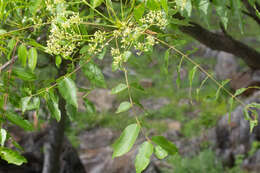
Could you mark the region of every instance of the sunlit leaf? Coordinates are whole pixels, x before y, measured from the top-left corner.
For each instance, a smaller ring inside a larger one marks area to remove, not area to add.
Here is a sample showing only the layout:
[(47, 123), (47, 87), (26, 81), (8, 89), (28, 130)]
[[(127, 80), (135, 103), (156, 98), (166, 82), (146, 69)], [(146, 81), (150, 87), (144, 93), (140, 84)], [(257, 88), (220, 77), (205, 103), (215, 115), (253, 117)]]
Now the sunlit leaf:
[(21, 44), (18, 49), (18, 58), (23, 67), (26, 67), (27, 62), (27, 58), (28, 54), (27, 49), (25, 45)]
[(56, 97), (55, 96), (53, 92), (49, 91), (49, 94), (47, 98), (48, 98), (47, 101), (47, 106), (50, 112), (51, 116), (57, 120), (59, 122), (61, 118), (61, 114), (58, 103), (58, 98)]
[(94, 86), (102, 87), (106, 87), (106, 86), (103, 74), (102, 72), (97, 65), (92, 62), (88, 62), (87, 64), (83, 65), (82, 66), (82, 70), (84, 74)]
[(140, 130), (140, 126), (136, 124), (132, 124), (128, 126), (124, 129), (124, 130), (120, 136), (115, 142), (112, 146), (113, 150), (113, 153), (112, 158), (121, 156), (128, 152), (131, 149), (135, 142), (139, 134)]
[(121, 83), (119, 84), (111, 90), (111, 94), (116, 94), (123, 91), (128, 88), (126, 84)]
[(178, 150), (175, 144), (174, 144), (169, 141), (163, 136), (153, 136), (152, 139), (153, 142), (161, 147), (169, 153), (169, 154), (173, 155), (177, 153), (178, 151)]
[(117, 113), (125, 112), (125, 111), (129, 110), (132, 106), (130, 102), (124, 101), (126, 102), (122, 102), (119, 106), (116, 112)]
[(78, 108), (77, 97), (77, 88), (73, 80), (67, 77), (65, 77), (65, 78), (61, 80), (58, 84), (58, 88), (60, 93), (62, 96), (66, 101), (68, 103), (76, 107), (77, 108)]
[(7, 131), (5, 129), (1, 128), (0, 133), (0, 143), (2, 147), (3, 147), (7, 137)]
[(150, 162), (150, 158), (153, 153), (153, 145), (149, 142), (145, 141), (144, 143), (140, 145), (137, 156), (136, 155), (135, 164), (136, 173), (140, 173), (148, 166)]
[(27, 162), (26, 158), (25, 158), (16, 151), (3, 147), (0, 147), (0, 156), (1, 158), (9, 163), (17, 165), (22, 165), (23, 163), (27, 163)]
[(31, 131), (34, 129), (32, 124), (27, 120), (23, 119), (21, 116), (14, 114), (16, 113), (8, 112), (6, 115), (6, 117), (9, 121), (18, 126), (24, 129), (24, 130)]
[(95, 105), (87, 99), (85, 97), (84, 100), (84, 104), (87, 112), (91, 114), (94, 114), (96, 111)]
[(91, 4), (93, 8), (95, 8), (99, 6), (103, 3), (104, 0), (91, 0)]
[(7, 58), (9, 61), (13, 52), (13, 50), (15, 46), (16, 42), (15, 38), (13, 38), (10, 40), (9, 41), (7, 46), (9, 50), (8, 56), (7, 54)]
[(239, 88), (241, 89), (237, 89), (234, 95), (235, 96), (237, 96), (241, 94), (248, 89), (246, 88)]
[(35, 68), (36, 68), (38, 56), (37, 51), (33, 46), (31, 49), (30, 47), (28, 58), (28, 66), (33, 72)]
[(168, 156), (168, 152), (161, 147), (162, 146), (157, 145), (155, 148), (155, 156), (159, 159), (163, 159), (167, 157)]
[(137, 21), (142, 18), (145, 10), (145, 4), (144, 3), (140, 3), (134, 10), (134, 16)]
[(55, 61), (56, 66), (59, 68), (62, 61), (62, 60), (61, 56), (57, 55), (59, 56), (56, 56)]
[(169, 53), (170, 49), (169, 48), (166, 52), (165, 50), (164, 59), (164, 68), (165, 74), (168, 74), (169, 58)]
[(23, 80), (26, 81), (32, 81), (36, 80), (36, 78), (35, 74), (34, 74), (29, 70), (24, 68), (18, 67), (13, 67), (12, 71), (14, 75), (18, 77), (18, 78)]
[(21, 100), (21, 104), (23, 114), (25, 111), (26, 111), (28, 106), (31, 99), (31, 97), (23, 97)]

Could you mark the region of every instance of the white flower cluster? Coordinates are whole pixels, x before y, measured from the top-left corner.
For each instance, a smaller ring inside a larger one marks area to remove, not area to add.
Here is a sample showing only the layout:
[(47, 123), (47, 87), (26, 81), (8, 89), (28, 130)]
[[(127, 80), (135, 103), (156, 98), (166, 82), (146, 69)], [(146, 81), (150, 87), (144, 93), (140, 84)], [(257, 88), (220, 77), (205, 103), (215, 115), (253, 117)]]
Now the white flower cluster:
[[(56, 8), (58, 5), (61, 12), (64, 11), (65, 11), (66, 7), (66, 1), (64, 0), (46, 0), (45, 3), (46, 5), (46, 9), (50, 12), (54, 14), (57, 12)], [(63, 8), (61, 11), (61, 7)]]
[[(113, 65), (114, 69), (118, 69), (121, 65), (122, 63), (128, 61), (126, 60), (129, 59), (124, 57), (128, 57), (125, 50), (129, 50), (133, 45), (137, 52), (138, 50), (137, 55), (139, 55), (143, 52), (147, 52), (151, 50), (152, 49), (154, 45), (158, 43), (153, 36), (145, 34), (144, 33), (152, 26), (157, 26), (161, 29), (164, 29), (166, 27), (167, 23), (166, 15), (161, 11), (151, 11), (141, 19), (140, 20), (142, 25), (138, 27), (138, 24), (131, 21), (127, 23), (121, 23), (121, 27), (113, 32), (113, 35), (115, 38), (120, 40), (120, 45), (117, 45), (117, 48), (112, 48), (111, 50), (111, 54), (113, 57)], [(121, 48), (122, 50), (120, 54), (120, 52)]]
[(129, 51), (125, 51), (122, 53), (119, 52), (121, 51), (117, 48), (111, 48), (111, 54), (113, 57), (113, 65), (112, 63), (113, 70), (115, 70), (121, 67), (122, 63), (127, 62), (128, 58), (131, 56), (131, 52)]
[[(64, 14), (65, 15), (60, 15), (53, 19), (52, 22), (49, 38), (49, 40), (47, 40), (47, 45), (46, 52), (51, 54), (64, 56), (63, 57), (65, 58), (71, 55), (76, 48), (76, 47), (80, 45), (81, 40), (81, 36), (74, 28), (74, 26), (77, 26), (81, 21), (79, 14), (75, 13), (73, 15), (69, 17)], [(62, 17), (63, 21), (61, 22), (60, 20)]]
[(96, 54), (103, 51), (102, 50), (103, 47), (102, 46), (106, 43), (104, 43), (106, 39), (106, 32), (103, 32), (99, 30), (95, 32), (93, 37), (90, 38), (90, 42), (92, 43), (89, 44), (89, 48), (88, 50), (90, 54)]
[(168, 22), (167, 23), (166, 15), (161, 11), (150, 11), (149, 13), (139, 20), (145, 25), (150, 26), (154, 25), (159, 27), (160, 29), (164, 29), (166, 26)]

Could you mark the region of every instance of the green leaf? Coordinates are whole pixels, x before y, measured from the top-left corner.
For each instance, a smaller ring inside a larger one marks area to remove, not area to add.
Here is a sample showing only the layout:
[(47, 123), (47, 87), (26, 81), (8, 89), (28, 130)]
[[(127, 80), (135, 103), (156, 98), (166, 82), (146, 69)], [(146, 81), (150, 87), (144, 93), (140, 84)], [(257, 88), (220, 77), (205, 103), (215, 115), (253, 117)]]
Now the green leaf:
[(62, 63), (62, 59), (61, 56), (57, 55), (59, 56), (56, 56), (55, 61), (56, 66), (59, 68), (61, 63)]
[(31, 0), (30, 3), (29, 9), (32, 15), (35, 15), (38, 10), (42, 7), (42, 0)]
[(111, 90), (111, 94), (116, 94), (123, 91), (128, 88), (126, 84), (121, 83), (119, 84)]
[(95, 105), (91, 102), (85, 98), (84, 99), (84, 104), (87, 112), (91, 114), (94, 114), (96, 112)]
[(180, 10), (181, 12), (188, 15), (189, 16), (191, 16), (192, 9), (192, 5), (191, 0), (177, 0), (175, 1), (177, 6)]
[(208, 13), (208, 9), (210, 4), (209, 0), (199, 0), (199, 7), (198, 7), (200, 11), (202, 11), (204, 14), (205, 15), (209, 14)]
[(5, 129), (1, 128), (0, 133), (0, 143), (2, 147), (3, 147), (7, 137), (7, 133)]
[(229, 82), (230, 82), (230, 79), (228, 79), (221, 82), (221, 87), (219, 87), (216, 93), (216, 97), (215, 100), (218, 100), (220, 92), (221, 89), (224, 88), (225, 85)]
[(119, 106), (116, 112), (117, 113), (125, 112), (125, 111), (129, 110), (132, 106), (130, 102), (126, 101), (124, 102), (122, 102)]
[(131, 57), (132, 53), (129, 51), (125, 51), (123, 54), (123, 61), (126, 62), (127, 62), (127, 60)]
[(234, 99), (235, 98), (231, 97), (228, 102), (230, 106), (229, 111), (229, 120), (228, 120), (230, 124), (231, 120), (231, 113), (233, 109), (233, 105)]
[(140, 3), (137, 7), (134, 8), (134, 13), (133, 11), (135, 20), (137, 20), (137, 21), (142, 18), (143, 15), (145, 10), (145, 4), (144, 3)]
[(16, 42), (15, 38), (11, 38), (13, 39), (9, 40), (7, 47), (9, 50), (9, 52), (7, 56), (7, 59), (10, 60), (13, 50), (15, 46)]
[(138, 153), (135, 160), (135, 165), (136, 173), (140, 173), (148, 166), (150, 162), (150, 158), (153, 153), (153, 145), (149, 142), (145, 141), (139, 148)]
[(24, 120), (21, 116), (14, 114), (16, 113), (8, 112), (6, 115), (6, 117), (9, 121), (18, 126), (24, 129), (24, 130), (31, 131), (34, 129), (32, 124), (27, 120)]
[(168, 74), (169, 58), (169, 53), (170, 49), (169, 48), (166, 52), (165, 50), (164, 59), (164, 68), (165, 74)]
[(168, 0), (160, 0), (161, 5), (164, 10), (167, 15), (168, 13)]
[(26, 67), (27, 61), (27, 56), (28, 54), (27, 49), (25, 45), (21, 44), (18, 49), (18, 58), (23, 67)]
[(183, 55), (178, 65), (176, 71), (177, 69), (177, 76), (176, 83), (178, 88), (180, 88), (180, 84), (181, 80), (180, 74), (182, 62), (184, 58), (184, 57)]
[(59, 122), (61, 118), (61, 113), (59, 109), (58, 100), (57, 96), (56, 98), (53, 92), (49, 91), (49, 93), (47, 101), (47, 106), (50, 112), (52, 117), (54, 118)]
[(217, 5), (216, 7), (216, 11), (218, 15), (219, 16), (222, 23), (225, 29), (227, 29), (228, 21), (228, 12), (225, 6), (223, 5)]
[(31, 47), (29, 51), (28, 62), (28, 66), (33, 72), (35, 68), (36, 68), (38, 55), (37, 56), (37, 51), (33, 46), (32, 49)]
[(13, 70), (12, 71), (14, 75), (18, 77), (18, 78), (23, 80), (26, 81), (32, 81), (36, 80), (36, 77), (31, 71), (24, 68), (18, 67), (13, 67)]
[(161, 147), (169, 153), (169, 154), (173, 155), (177, 153), (178, 151), (177, 147), (175, 146), (177, 145), (175, 145), (169, 141), (163, 136), (153, 136), (152, 139), (153, 142)]
[(191, 0), (186, 0), (186, 4), (184, 8), (187, 13), (187, 14), (190, 18), (192, 11), (192, 5)]
[(246, 88), (239, 88), (241, 89), (237, 89), (234, 95), (235, 96), (237, 96), (241, 94), (248, 89)]
[(113, 150), (113, 153), (112, 158), (118, 157), (123, 155), (129, 151), (131, 151), (130, 150), (134, 144), (139, 134), (140, 130), (140, 126), (135, 123), (135, 124), (128, 125), (124, 130), (120, 136), (115, 142), (112, 146)]
[(5, 160), (9, 163), (17, 165), (22, 165), (23, 163), (27, 163), (27, 162), (26, 158), (25, 158), (17, 152), (13, 150), (3, 147), (0, 147), (0, 157), (4, 160)]
[(196, 91), (197, 97), (197, 101), (199, 99), (199, 95), (200, 91), (204, 85), (206, 81), (207, 81), (209, 77), (207, 75), (205, 78), (201, 83), (199, 89), (198, 87)]
[(66, 110), (66, 112), (70, 120), (70, 121), (74, 121), (76, 119), (77, 109), (73, 106), (69, 104), (66, 104), (66, 108), (65, 106)]
[(130, 86), (135, 89), (143, 92), (146, 90), (137, 82), (133, 82), (129, 84), (131, 85)]
[(107, 51), (106, 47), (102, 49), (104, 50), (98, 55), (98, 59), (103, 60), (104, 57), (106, 53), (106, 49)]
[(195, 66), (191, 69), (193, 70), (190, 70), (189, 75), (189, 79), (190, 89), (192, 86), (193, 80), (196, 72), (197, 70), (197, 66)]
[(89, 80), (91, 83), (92, 84), (96, 86), (102, 87), (106, 87), (106, 86), (103, 74), (102, 72), (97, 65), (92, 62), (88, 62), (88, 63), (82, 66), (82, 70), (84, 74)]
[(234, 17), (238, 19), (239, 28), (242, 34), (243, 34), (244, 31), (243, 26), (243, 20), (241, 10), (241, 1), (239, 0), (231, 0), (231, 6), (232, 12)]
[(167, 157), (168, 156), (168, 152), (158, 145), (155, 147), (155, 156), (159, 159), (163, 159)]
[(95, 8), (99, 6), (103, 3), (103, 0), (91, 0), (91, 4), (93, 8)]
[(21, 103), (22, 109), (23, 112), (29, 110), (34, 110), (34, 109), (38, 110), (40, 106), (40, 101), (39, 97), (34, 97), (32, 101), (30, 101), (32, 100), (26, 97), (25, 97), (21, 99)]
[(24, 113), (27, 109), (28, 106), (31, 99), (31, 97), (23, 97), (21, 100), (22, 113)]
[(25, 151), (24, 150), (14, 139), (12, 139), (12, 143), (15, 147), (21, 151)]
[(63, 98), (68, 102), (66, 103), (68, 103), (76, 107), (77, 108), (78, 108), (77, 97), (77, 88), (73, 80), (69, 78), (65, 77), (63, 77), (65, 78), (61, 80), (58, 84), (58, 89)]
[(150, 10), (160, 10), (160, 5), (161, 5), (159, 1), (161, 0), (147, 0), (146, 5), (146, 7)]

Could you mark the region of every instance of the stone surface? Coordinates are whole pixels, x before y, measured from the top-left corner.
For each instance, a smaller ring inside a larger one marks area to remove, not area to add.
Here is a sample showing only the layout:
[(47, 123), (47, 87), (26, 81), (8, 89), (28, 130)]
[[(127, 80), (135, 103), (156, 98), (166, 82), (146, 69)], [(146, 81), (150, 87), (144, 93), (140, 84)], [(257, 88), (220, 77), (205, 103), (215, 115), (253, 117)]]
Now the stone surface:
[(109, 111), (113, 108), (116, 97), (116, 96), (111, 94), (109, 89), (94, 89), (87, 97), (90, 101), (94, 103), (95, 106), (97, 111), (104, 112)]
[(170, 102), (170, 100), (166, 98), (162, 97), (158, 98), (149, 97), (151, 98), (144, 99), (140, 101), (142, 105), (143, 105), (145, 109), (154, 111), (158, 110), (164, 106), (168, 105)]
[(153, 87), (154, 83), (152, 79), (146, 78), (144, 78), (140, 80), (140, 85), (144, 88), (149, 88)]
[[(23, 147), (24, 151), (22, 154), (29, 162), (21, 166), (17, 166), (12, 164), (8, 164), (8, 163), (0, 159), (0, 173), (41, 173), (42, 171), (44, 153), (42, 150), (44, 144), (48, 139), (48, 127), (40, 131), (31, 133), (24, 132), (23, 130), (18, 127), (9, 127), (8, 132), (16, 139), (19, 144)], [(84, 167), (83, 167), (81, 162), (75, 149), (68, 140), (69, 139), (64, 138), (61, 157), (60, 161), (61, 165), (60, 173), (85, 173)], [(8, 147), (13, 147), (9, 143)], [(58, 160), (57, 163), (58, 165)]]
[[(252, 133), (250, 133), (249, 122), (245, 120), (242, 106), (238, 106), (231, 114), (231, 121), (229, 124), (229, 116), (228, 114), (222, 117), (218, 123), (216, 129), (216, 149), (217, 153), (223, 160), (226, 165), (230, 166), (234, 165), (234, 160), (235, 156), (242, 154), (246, 156), (250, 149), (253, 141), (260, 141), (260, 125), (255, 127)], [(248, 160), (245, 157), (244, 167), (259, 167), (259, 162), (254, 161), (259, 157), (254, 157)], [(253, 102), (260, 103), (260, 92), (257, 92), (251, 97), (245, 101), (245, 104), (251, 103)], [(260, 111), (257, 110), (259, 116)]]
[[(231, 88), (234, 90), (236, 90), (242, 88), (246, 88), (251, 87), (260, 86), (260, 72), (259, 70), (255, 71), (247, 70), (247, 71), (236, 73), (238, 74), (234, 75), (230, 83)], [(248, 96), (254, 93), (257, 89), (253, 88), (251, 88), (242, 94)]]
[[(88, 173), (105, 173), (103, 172), (112, 173), (135, 173), (134, 163), (135, 157), (138, 151), (136, 144), (128, 153), (123, 156), (116, 158), (112, 159), (112, 154), (113, 150), (112, 150), (111, 146), (113, 142), (119, 135), (118, 133), (106, 128), (99, 128), (88, 131), (82, 132), (79, 138), (81, 143), (79, 150), (80, 156), (85, 168)], [(159, 173), (155, 162), (153, 160), (150, 165), (144, 173)], [(135, 143), (140, 144), (143, 142), (143, 139), (140, 139)]]
[(223, 80), (232, 78), (237, 72), (238, 65), (237, 61), (233, 55), (225, 52), (220, 52), (217, 56), (217, 63), (215, 69), (216, 75), (218, 79)]

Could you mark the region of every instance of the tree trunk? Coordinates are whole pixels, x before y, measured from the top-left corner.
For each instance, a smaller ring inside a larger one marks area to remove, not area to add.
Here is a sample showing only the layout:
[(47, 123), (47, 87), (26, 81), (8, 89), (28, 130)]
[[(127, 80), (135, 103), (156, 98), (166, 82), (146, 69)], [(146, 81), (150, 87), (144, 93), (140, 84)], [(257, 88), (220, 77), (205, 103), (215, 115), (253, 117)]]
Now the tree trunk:
[[(51, 122), (49, 133), (48, 140), (44, 145), (44, 158), (43, 169), (42, 173), (59, 173), (60, 171), (60, 160), (62, 145), (63, 144), (65, 128), (67, 116), (65, 105), (66, 107), (66, 102), (63, 97), (59, 94), (59, 107), (61, 114), (61, 118), (60, 122), (57, 122), (56, 119), (52, 119)], [(63, 62), (60, 67), (59, 73), (59, 77), (60, 77), (66, 74), (67, 62)]]

